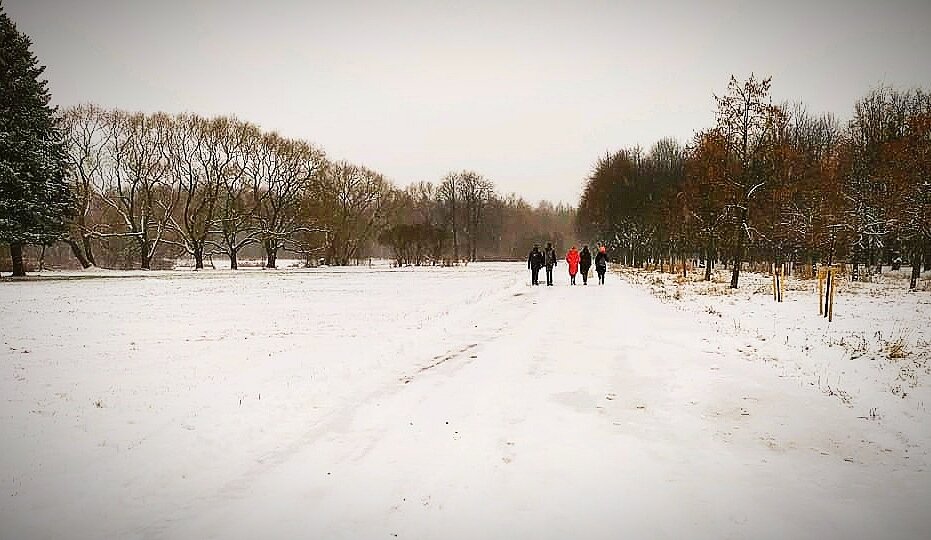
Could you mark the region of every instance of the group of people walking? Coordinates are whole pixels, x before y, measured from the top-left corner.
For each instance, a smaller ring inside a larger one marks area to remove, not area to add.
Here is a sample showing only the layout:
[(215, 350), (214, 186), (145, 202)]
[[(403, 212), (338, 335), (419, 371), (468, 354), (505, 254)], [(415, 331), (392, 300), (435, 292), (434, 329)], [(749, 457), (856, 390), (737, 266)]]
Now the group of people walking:
[[(546, 269), (546, 285), (553, 286), (553, 269), (557, 264), (557, 255), (551, 243), (547, 243), (545, 249), (541, 252), (538, 244), (534, 245), (528, 257), (528, 267), (531, 271), (532, 285), (539, 285), (539, 274), (541, 267)], [(593, 262), (592, 254), (586, 244), (580, 253), (573, 245), (567, 253), (565, 259), (568, 264), (571, 285), (576, 285), (576, 276), (581, 270), (583, 285), (587, 285), (588, 274)], [(599, 284), (604, 284), (604, 278), (607, 267), (607, 256), (605, 246), (600, 246), (597, 253), (594, 257), (594, 265), (598, 278)]]

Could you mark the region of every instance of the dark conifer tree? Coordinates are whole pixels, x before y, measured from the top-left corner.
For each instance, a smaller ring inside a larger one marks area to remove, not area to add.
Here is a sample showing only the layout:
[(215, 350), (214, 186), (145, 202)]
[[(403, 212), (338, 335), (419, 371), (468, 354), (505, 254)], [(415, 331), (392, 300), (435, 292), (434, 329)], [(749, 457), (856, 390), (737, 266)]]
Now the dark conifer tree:
[(22, 253), (24, 244), (50, 244), (65, 231), (65, 222), (72, 208), (70, 192), (65, 179), (66, 151), (53, 108), (49, 106), (50, 95), (47, 89), (47, 81), (40, 79), (44, 69), (30, 50), (31, 40), (18, 31), (0, 3), (0, 242), (9, 243), (14, 275), (25, 276)]

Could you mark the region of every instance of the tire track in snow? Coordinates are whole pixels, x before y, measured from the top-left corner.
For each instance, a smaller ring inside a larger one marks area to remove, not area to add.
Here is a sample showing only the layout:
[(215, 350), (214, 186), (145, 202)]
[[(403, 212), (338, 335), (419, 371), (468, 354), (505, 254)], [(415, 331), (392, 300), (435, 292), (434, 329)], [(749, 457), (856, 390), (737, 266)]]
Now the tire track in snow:
[[(342, 433), (353, 423), (359, 409), (399, 393), (416, 377), (459, 357), (464, 353), (481, 347), (483, 343), (494, 340), (513, 323), (513, 315), (530, 307), (522, 300), (518, 300), (524, 293), (525, 286), (521, 278), (514, 278), (508, 285), (492, 292), (481, 291), (466, 299), (457, 310), (448, 310), (440, 315), (421, 320), (417, 333), (410, 337), (437, 343), (447, 348), (440, 352), (421, 351), (422, 355), (432, 354), (429, 361), (416, 360), (411, 363), (421, 365), (410, 375), (401, 376), (377, 386), (372, 391), (348, 401), (321, 416), (308, 426), (300, 437), (257, 458), (248, 470), (236, 472), (232, 478), (216, 489), (180, 502), (171, 518), (160, 518), (143, 527), (123, 530), (120, 537), (175, 538), (174, 529), (196, 519), (202, 512), (202, 508), (220, 504), (225, 500), (242, 500), (247, 497), (253, 484), (264, 475), (285, 464), (303, 451), (332, 437), (334, 433)], [(364, 456), (375, 443), (374, 438), (359, 446), (364, 450), (353, 454), (359, 457)], [(456, 369), (468, 363), (453, 362)]]

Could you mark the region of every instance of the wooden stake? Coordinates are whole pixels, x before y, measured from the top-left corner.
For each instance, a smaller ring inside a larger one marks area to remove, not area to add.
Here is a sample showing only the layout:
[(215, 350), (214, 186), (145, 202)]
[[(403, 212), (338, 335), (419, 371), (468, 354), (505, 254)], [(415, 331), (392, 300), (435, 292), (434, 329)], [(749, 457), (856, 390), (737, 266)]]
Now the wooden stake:
[(830, 290), (830, 300), (828, 312), (828, 319), (830, 323), (833, 318), (833, 308), (836, 285), (834, 282), (836, 280), (832, 277), (832, 284)]
[(778, 301), (778, 294), (777, 277), (775, 271), (775, 267), (773, 268), (772, 279), (773, 291), (774, 301)]
[(783, 276), (782, 269), (779, 269), (777, 273), (776, 279), (778, 288), (778, 302), (782, 303), (783, 299)]
[(819, 315), (823, 315), (822, 305), (824, 282), (824, 278), (823, 274), (820, 270), (817, 272), (818, 286), (818, 297)]

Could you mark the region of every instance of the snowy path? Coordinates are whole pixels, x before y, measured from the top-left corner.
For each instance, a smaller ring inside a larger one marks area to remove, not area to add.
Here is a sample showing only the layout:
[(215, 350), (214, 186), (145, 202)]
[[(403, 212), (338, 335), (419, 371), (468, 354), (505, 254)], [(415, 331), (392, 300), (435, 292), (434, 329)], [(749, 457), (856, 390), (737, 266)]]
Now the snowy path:
[[(457, 292), (389, 325), (374, 315), (351, 328), (360, 357), (374, 357), (365, 343), (383, 356), (338, 377), (314, 366), (327, 386), (347, 385), (352, 392), (320, 388), (329, 397), (314, 396), (294, 378), (309, 369), (296, 361), (251, 367), (230, 380), (208, 363), (200, 377), (221, 377), (220, 387), (254, 388), (245, 381), (260, 380), (269, 394), (285, 380), (299, 389), (281, 398), (249, 399), (251, 416), (232, 416), (197, 400), (199, 418), (187, 418), (181, 409), (159, 411), (165, 425), (184, 420), (183, 426), (111, 457), (118, 465), (89, 464), (98, 484), (68, 496), (88, 498), (81, 504), (38, 495), (22, 484), (0, 507), (1, 538), (79, 537), (162, 538), (813, 538), (926, 538), (931, 522), (927, 509), (931, 494), (927, 451), (875, 423), (858, 419), (849, 408), (739, 350), (742, 342), (691, 321), (686, 314), (609, 275), (608, 285), (528, 287), (517, 265), (478, 273)], [(484, 278), (514, 283), (493, 291), (474, 285)], [(171, 397), (189, 401), (206, 390), (185, 379), (193, 388)], [(427, 297), (445, 289), (444, 281), (422, 282)], [(413, 291), (405, 304), (390, 307), (411, 311), (422, 299)], [(386, 277), (384, 301), (390, 304), (398, 289)], [(59, 490), (55, 476), (45, 478), (48, 489)], [(46, 523), (52, 515), (67, 515), (65, 522)], [(27, 430), (13, 420), (4, 429)], [(312, 336), (290, 336), (283, 343)], [(301, 355), (283, 349), (284, 357)]]
[(931, 477), (902, 466), (903, 461), (861, 442), (865, 427), (837, 403), (734, 353), (727, 358), (701, 329), (644, 294), (612, 279), (607, 286), (537, 288), (520, 292), (496, 307), (520, 320), (498, 335), (482, 336), (435, 367), (412, 373), (394, 388), (358, 404), (310, 437), (305, 444), (229, 487), (218, 504), (209, 503), (164, 531), (166, 537), (203, 538), (309, 537), (328, 538), (923, 538), (931, 521), (926, 513)]

